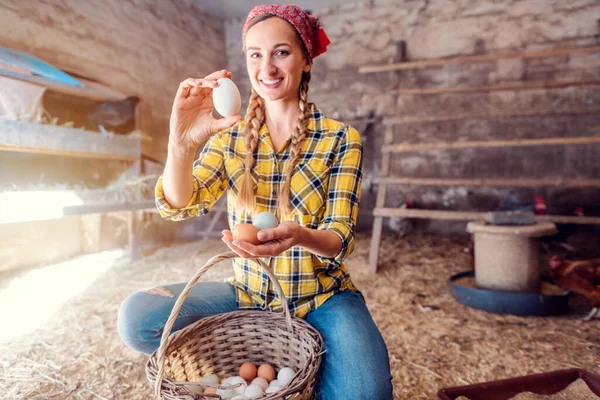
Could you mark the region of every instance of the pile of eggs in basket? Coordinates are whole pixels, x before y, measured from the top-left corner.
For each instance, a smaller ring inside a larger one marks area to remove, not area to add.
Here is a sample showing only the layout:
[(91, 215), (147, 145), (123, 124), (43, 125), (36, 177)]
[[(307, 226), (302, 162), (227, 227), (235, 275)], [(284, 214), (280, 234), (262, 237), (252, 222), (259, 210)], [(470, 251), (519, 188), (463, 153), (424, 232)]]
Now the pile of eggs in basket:
[[(226, 378), (220, 381), (217, 375), (211, 374), (203, 377), (199, 382), (216, 386), (219, 385), (220, 389), (209, 387), (204, 388), (198, 385), (186, 385), (193, 393), (215, 394), (220, 395), (222, 399), (233, 400), (248, 400), (257, 398), (274, 393), (280, 390), (292, 380), (295, 375), (294, 369), (283, 367), (277, 373), (271, 364), (262, 364), (258, 367), (254, 364), (250, 362), (243, 363), (239, 370), (239, 375)], [(232, 387), (230, 390), (226, 387)]]

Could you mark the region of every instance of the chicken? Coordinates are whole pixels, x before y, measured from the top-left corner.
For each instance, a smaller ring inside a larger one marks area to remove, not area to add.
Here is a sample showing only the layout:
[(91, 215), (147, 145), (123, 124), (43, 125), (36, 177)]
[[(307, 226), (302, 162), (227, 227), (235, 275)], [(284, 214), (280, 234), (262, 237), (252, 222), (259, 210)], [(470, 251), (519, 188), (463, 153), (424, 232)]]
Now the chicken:
[(586, 298), (591, 303), (593, 308), (589, 315), (584, 319), (588, 321), (595, 318), (600, 318), (600, 258), (588, 260), (575, 260), (577, 261), (566, 260), (555, 256), (550, 259), (550, 274), (554, 282), (561, 287), (572, 291)]

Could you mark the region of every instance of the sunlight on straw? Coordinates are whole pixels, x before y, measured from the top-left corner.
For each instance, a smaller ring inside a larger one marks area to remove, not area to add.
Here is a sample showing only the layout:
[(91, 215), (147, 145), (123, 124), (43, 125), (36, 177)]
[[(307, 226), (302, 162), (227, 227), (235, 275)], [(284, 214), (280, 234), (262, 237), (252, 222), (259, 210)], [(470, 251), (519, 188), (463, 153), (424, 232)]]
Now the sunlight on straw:
[(24, 276), (12, 280), (8, 287), (0, 292), (0, 320), (4, 322), (5, 329), (0, 330), (0, 344), (29, 333), (43, 326), (67, 301), (85, 290), (98, 278), (115, 264), (117, 260), (126, 253), (122, 250), (114, 250), (100, 253), (82, 256), (65, 262), (48, 266), (31, 272)]

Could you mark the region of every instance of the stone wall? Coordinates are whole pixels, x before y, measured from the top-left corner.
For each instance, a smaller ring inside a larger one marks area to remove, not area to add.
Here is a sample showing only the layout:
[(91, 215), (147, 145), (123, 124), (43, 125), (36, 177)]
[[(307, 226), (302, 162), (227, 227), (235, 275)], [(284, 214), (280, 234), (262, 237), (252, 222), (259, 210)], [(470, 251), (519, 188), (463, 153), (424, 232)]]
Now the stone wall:
[[(405, 1), (372, 1), (367, 3), (312, 11), (322, 22), (332, 42), (328, 52), (316, 59), (309, 97), (328, 115), (361, 127), (365, 150), (365, 175), (359, 224), (362, 229), (369, 229), (372, 223), (371, 212), (375, 203), (376, 191), (373, 181), (379, 174), (384, 127), (380, 120), (389, 117), (441, 117), (459, 114), (476, 114), (536, 112), (552, 114), (548, 116), (470, 119), (427, 123), (407, 123), (394, 127), (395, 141), (406, 143), (528, 138), (597, 136), (600, 123), (600, 112), (577, 115), (551, 115), (571, 110), (600, 109), (600, 91), (597, 85), (552, 89), (416, 95), (390, 95), (389, 90), (396, 88), (427, 88), (490, 85), (521, 81), (556, 81), (600, 79), (600, 52), (522, 60), (514, 59), (455, 65), (417, 70), (368, 74), (358, 74), (361, 65), (391, 63), (399, 60), (398, 43), (405, 40), (407, 60), (412, 60), (525, 50), (529, 51), (596, 45), (597, 19), (600, 15), (600, 4), (596, 1), (474, 1), (409, 0)], [(399, 154), (393, 157), (392, 170), (396, 176), (432, 178), (545, 178), (549, 179), (592, 178), (600, 176), (600, 161), (597, 156), (600, 145), (521, 147), (423, 151)], [(523, 204), (530, 203), (535, 195), (544, 196), (550, 213), (569, 214), (577, 204), (589, 213), (600, 214), (597, 202), (600, 189), (578, 189), (544, 188), (514, 190), (485, 187), (396, 187), (388, 191), (387, 206), (397, 206), (409, 197), (421, 208), (460, 210), (495, 210), (510, 197)], [(250, 92), (241, 47), (242, 20), (232, 20), (225, 23), (229, 65), (244, 95)], [(443, 224), (433, 221), (421, 221), (417, 225), (429, 229), (463, 230), (464, 224)], [(359, 122), (370, 116), (380, 122), (369, 125)], [(398, 221), (390, 219), (388, 227), (398, 227)]]

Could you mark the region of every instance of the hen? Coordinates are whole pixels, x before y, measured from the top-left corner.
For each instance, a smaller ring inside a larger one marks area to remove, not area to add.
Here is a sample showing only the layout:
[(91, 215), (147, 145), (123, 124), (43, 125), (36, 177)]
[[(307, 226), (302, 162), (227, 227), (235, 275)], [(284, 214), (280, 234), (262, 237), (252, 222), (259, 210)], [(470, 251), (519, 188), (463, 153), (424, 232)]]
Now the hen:
[(600, 258), (588, 260), (576, 260), (578, 261), (565, 260), (555, 256), (550, 259), (550, 274), (555, 283), (559, 286), (579, 294), (586, 298), (592, 305), (593, 309), (585, 319), (587, 321), (595, 318), (600, 317)]

